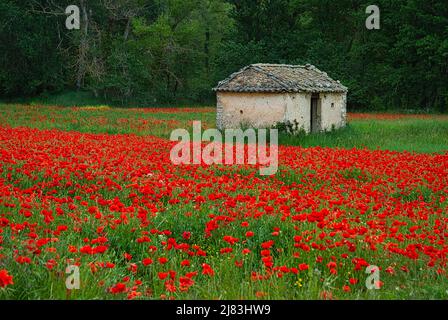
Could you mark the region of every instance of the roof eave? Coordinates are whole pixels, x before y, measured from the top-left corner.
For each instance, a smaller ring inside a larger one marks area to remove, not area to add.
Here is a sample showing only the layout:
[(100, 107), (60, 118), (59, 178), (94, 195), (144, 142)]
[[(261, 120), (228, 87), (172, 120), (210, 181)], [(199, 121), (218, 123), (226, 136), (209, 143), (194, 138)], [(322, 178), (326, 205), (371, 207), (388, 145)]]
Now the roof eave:
[(229, 92), (238, 93), (346, 93), (349, 91), (346, 89), (338, 89), (330, 90), (326, 89), (322, 90), (305, 90), (299, 89), (295, 90), (279, 89), (268, 89), (264, 88), (256, 89), (252, 88), (240, 89), (232, 89), (218, 88), (216, 87), (212, 89), (215, 92), (224, 92), (231, 93)]

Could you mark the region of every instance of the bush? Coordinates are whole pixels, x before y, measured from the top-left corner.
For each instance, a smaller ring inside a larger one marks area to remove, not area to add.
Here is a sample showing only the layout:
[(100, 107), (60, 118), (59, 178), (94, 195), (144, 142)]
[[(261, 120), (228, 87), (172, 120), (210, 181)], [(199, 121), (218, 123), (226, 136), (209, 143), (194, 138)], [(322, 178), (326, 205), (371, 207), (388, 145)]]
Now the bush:
[(278, 129), (279, 133), (283, 133), (295, 135), (302, 135), (306, 134), (306, 132), (304, 128), (298, 123), (296, 119), (292, 121), (287, 120), (283, 122), (278, 122), (272, 126), (273, 129)]

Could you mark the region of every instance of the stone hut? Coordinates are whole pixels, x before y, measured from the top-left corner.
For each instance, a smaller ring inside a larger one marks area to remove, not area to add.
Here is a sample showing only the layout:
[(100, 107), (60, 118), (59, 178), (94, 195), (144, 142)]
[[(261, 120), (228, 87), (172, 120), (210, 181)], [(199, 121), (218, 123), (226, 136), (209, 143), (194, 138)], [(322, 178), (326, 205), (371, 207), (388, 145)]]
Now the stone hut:
[(257, 128), (268, 128), (279, 123), (284, 123), (293, 131), (303, 130), (307, 133), (325, 131), (346, 126), (346, 104), (347, 88), (338, 81), (333, 80), (329, 76), (312, 65), (258, 64), (253, 64), (243, 68), (218, 84), (214, 89), (217, 95), (217, 127), (221, 129), (230, 128), (252, 127)]

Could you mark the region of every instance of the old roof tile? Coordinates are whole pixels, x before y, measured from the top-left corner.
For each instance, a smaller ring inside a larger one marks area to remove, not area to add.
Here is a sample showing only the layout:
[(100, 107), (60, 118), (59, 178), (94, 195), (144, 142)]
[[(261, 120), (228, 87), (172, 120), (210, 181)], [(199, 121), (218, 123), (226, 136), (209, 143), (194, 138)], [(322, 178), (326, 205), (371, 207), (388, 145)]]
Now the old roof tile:
[(343, 86), (340, 82), (332, 79), (326, 73), (321, 71), (314, 66), (309, 64), (303, 65), (267, 64), (253, 64), (243, 68), (218, 84), (213, 90), (215, 91), (236, 92), (347, 92), (347, 87)]

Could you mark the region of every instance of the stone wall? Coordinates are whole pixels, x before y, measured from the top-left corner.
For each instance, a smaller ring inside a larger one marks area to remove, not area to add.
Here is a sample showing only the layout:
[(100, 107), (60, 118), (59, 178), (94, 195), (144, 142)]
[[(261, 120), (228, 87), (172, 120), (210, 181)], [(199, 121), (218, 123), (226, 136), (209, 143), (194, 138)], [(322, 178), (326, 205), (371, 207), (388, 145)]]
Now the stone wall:
[(311, 94), (305, 93), (295, 93), (291, 94), (285, 94), (290, 98), (291, 103), (287, 105), (287, 111), (286, 109), (285, 119), (292, 123), (297, 122), (298, 126), (299, 127), (295, 129), (302, 130), (308, 132), (310, 131), (311, 121), (310, 122), (311, 116), (310, 108), (311, 104)]
[(216, 124), (217, 128), (221, 130), (224, 129), (223, 124), (223, 107), (222, 98), (221, 100), (222, 95), (218, 91), (217, 96), (217, 101), (216, 120)]
[[(217, 125), (218, 129), (231, 128), (251, 127), (258, 128), (268, 128), (278, 122), (283, 122), (287, 120), (293, 123), (296, 121), (300, 129), (310, 132), (311, 112), (311, 93), (249, 93), (217, 92)], [(342, 93), (319, 93), (320, 102), (318, 106), (321, 114), (320, 119), (320, 126), (321, 130), (328, 131), (334, 127), (335, 129), (346, 125), (346, 94)]]
[(244, 127), (265, 128), (269, 128), (275, 123), (284, 121), (287, 102), (287, 95), (270, 93), (244, 93), (222, 92), (217, 92), (217, 127), (222, 129), (225, 128), (239, 128)]
[(328, 131), (334, 128), (336, 129), (345, 126), (346, 122), (346, 94), (340, 93), (321, 93), (319, 97), (320, 97), (321, 101), (321, 130)]

